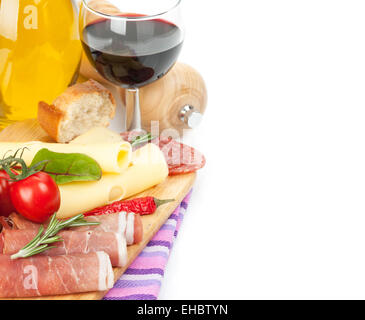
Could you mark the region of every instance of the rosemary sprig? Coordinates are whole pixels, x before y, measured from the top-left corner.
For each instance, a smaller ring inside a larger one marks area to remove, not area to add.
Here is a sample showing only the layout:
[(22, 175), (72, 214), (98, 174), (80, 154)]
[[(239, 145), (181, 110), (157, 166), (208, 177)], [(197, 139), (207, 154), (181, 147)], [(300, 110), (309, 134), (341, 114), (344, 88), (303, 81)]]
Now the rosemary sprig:
[(50, 246), (50, 244), (64, 240), (56, 234), (60, 231), (65, 228), (84, 226), (91, 226), (101, 224), (98, 222), (90, 222), (86, 221), (83, 214), (80, 214), (76, 216), (66, 220), (60, 220), (56, 218), (56, 212), (52, 217), (47, 228), (43, 234), (44, 228), (42, 224), (40, 227), (38, 233), (33, 240), (32, 240), (24, 247), (15, 254), (11, 255), (11, 259), (26, 258), (40, 253), (55, 247), (56, 246)]
[(147, 134), (140, 136), (138, 136), (131, 141), (132, 148), (133, 147), (135, 147), (139, 145), (144, 143), (148, 143), (152, 141), (155, 137), (153, 137), (151, 133), (147, 133)]

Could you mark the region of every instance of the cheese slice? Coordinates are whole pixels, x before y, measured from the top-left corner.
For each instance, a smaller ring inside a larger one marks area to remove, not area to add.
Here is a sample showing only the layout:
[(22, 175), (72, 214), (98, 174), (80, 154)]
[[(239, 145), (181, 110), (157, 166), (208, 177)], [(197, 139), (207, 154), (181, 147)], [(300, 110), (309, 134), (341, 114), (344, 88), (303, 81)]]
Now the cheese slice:
[(168, 175), (168, 167), (164, 155), (156, 145), (152, 144), (148, 144), (133, 153), (133, 159), (132, 163), (127, 170), (120, 174), (113, 174), (109, 173), (103, 174), (102, 178), (98, 181), (92, 182), (75, 182), (59, 186), (61, 197), (61, 205), (57, 215), (58, 218), (68, 218), (106, 204), (129, 197), (148, 189), (164, 181)]
[[(119, 181), (123, 186), (125, 194), (124, 197), (127, 198), (143, 191), (165, 180), (169, 173), (168, 167), (164, 156), (159, 147), (154, 144), (150, 143), (134, 152), (132, 158), (132, 164), (120, 177)], [(159, 182), (155, 183), (158, 177)]]
[(122, 142), (124, 141), (120, 134), (117, 133), (107, 128), (103, 127), (96, 127), (81, 135), (70, 142), (72, 144), (86, 144), (107, 143), (117, 143)]
[(23, 158), (27, 165), (31, 163), (36, 153), (41, 149), (46, 148), (53, 152), (66, 153), (81, 153), (89, 156), (98, 162), (103, 172), (112, 173), (120, 173), (126, 170), (130, 164), (132, 156), (132, 149), (130, 143), (120, 140), (122, 141), (110, 143), (101, 142), (97, 143), (81, 144), (74, 143), (70, 144), (52, 143), (46, 143), (38, 141), (26, 142), (19, 143), (3, 142), (0, 143), (0, 158), (14, 154), (18, 150), (26, 147), (23, 154)]

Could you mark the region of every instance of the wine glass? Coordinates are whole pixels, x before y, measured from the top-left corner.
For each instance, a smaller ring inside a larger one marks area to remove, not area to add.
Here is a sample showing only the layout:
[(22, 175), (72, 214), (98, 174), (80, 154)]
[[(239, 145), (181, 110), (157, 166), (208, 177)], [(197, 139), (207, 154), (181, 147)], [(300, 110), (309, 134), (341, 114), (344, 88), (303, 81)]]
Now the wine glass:
[(126, 98), (126, 104), (131, 103), (133, 106), (127, 105), (125, 110), (134, 110), (131, 127), (127, 128), (131, 131), (142, 131), (139, 95), (139, 88), (149, 84), (163, 77), (174, 65), (181, 50), (184, 38), (184, 30), (181, 17), (181, 0), (83, 0), (80, 12), (80, 36), (86, 54), (89, 60), (101, 76), (110, 82), (126, 89), (126, 95), (132, 95), (131, 99)]

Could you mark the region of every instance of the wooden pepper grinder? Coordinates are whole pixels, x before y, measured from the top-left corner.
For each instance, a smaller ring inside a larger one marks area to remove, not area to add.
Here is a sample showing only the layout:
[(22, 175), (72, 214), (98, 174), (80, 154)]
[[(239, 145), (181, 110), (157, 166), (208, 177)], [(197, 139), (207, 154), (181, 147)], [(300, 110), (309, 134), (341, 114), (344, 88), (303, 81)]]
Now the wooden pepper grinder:
[[(160, 132), (166, 129), (177, 129), (181, 134), (183, 129), (192, 129), (199, 125), (206, 108), (207, 102), (207, 90), (203, 79), (199, 73), (191, 67), (182, 63), (177, 63), (167, 75), (155, 82), (147, 86), (140, 89), (140, 97), (142, 120), (142, 127), (147, 131), (151, 131), (151, 121), (159, 121)], [(131, 123), (133, 114), (133, 110), (127, 110), (127, 122), (128, 128)], [(128, 95), (124, 99), (133, 98)], [(133, 106), (132, 102), (125, 105)]]
[[(205, 83), (201, 75), (194, 68), (182, 63), (176, 63), (169, 73), (162, 78), (147, 86), (140, 88), (140, 102), (142, 122), (142, 128), (147, 131), (151, 131), (151, 121), (158, 121), (160, 132), (166, 129), (175, 129), (181, 134), (184, 129), (194, 129), (201, 121), (207, 105), (207, 91)], [(85, 56), (82, 58), (81, 71), (81, 75), (86, 78), (92, 78), (102, 83), (111, 85), (95, 71)], [(118, 87), (117, 92), (120, 93), (121, 100), (126, 106), (126, 100), (131, 98), (124, 89)], [(126, 110), (126, 123), (128, 129), (132, 121), (133, 110)]]

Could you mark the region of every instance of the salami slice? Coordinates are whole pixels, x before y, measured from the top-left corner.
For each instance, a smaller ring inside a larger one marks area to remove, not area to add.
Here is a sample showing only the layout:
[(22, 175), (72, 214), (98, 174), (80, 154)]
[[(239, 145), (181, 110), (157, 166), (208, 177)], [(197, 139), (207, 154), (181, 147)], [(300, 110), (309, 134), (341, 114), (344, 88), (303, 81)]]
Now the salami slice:
[(153, 142), (158, 145), (160, 149), (163, 153), (167, 162), (169, 169), (169, 175), (173, 175), (184, 174), (194, 172), (204, 167), (206, 162), (205, 156), (194, 148), (170, 138), (161, 138)]
[[(190, 173), (197, 171), (205, 166), (206, 162), (204, 155), (194, 148), (171, 138), (160, 138), (153, 139), (152, 143), (156, 144), (164, 154), (169, 170), (169, 176)], [(138, 132), (125, 132), (121, 134), (124, 140), (131, 142), (138, 136), (142, 134), (142, 132)], [(144, 145), (140, 145), (136, 148), (142, 147)]]

